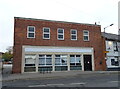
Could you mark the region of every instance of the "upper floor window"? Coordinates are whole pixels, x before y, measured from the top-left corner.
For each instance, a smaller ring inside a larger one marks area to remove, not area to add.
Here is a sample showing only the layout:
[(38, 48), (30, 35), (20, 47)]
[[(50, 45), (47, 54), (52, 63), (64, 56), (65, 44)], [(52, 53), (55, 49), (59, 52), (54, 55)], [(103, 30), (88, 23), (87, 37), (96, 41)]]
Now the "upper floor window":
[(35, 38), (35, 27), (33, 26), (28, 26), (27, 29), (27, 38)]
[(50, 39), (50, 28), (44, 27), (43, 30), (43, 39)]
[(116, 46), (118, 46), (117, 42), (113, 42), (113, 47), (114, 51), (118, 51), (118, 47)]
[(57, 36), (58, 40), (64, 40), (64, 29), (60, 28), (58, 28), (57, 32), (58, 38)]
[(77, 30), (73, 29), (71, 29), (71, 40), (77, 40)]
[(89, 41), (89, 31), (88, 30), (84, 30), (83, 33), (83, 40), (85, 41)]

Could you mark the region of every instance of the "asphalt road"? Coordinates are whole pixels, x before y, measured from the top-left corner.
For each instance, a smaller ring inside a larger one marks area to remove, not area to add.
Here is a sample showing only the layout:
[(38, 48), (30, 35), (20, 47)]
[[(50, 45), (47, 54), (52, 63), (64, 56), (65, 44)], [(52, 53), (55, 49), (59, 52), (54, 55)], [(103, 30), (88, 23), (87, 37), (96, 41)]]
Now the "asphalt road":
[(3, 87), (118, 87), (119, 84), (120, 86), (120, 82), (118, 81), (119, 77), (118, 79), (118, 74), (116, 73), (112, 73), (114, 74), (95, 74), (87, 75), (89, 74), (84, 75), (82, 74), (75, 76), (71, 77), (57, 78), (39, 79), (37, 77), (37, 79), (21, 80), (8, 81), (4, 81), (2, 84)]

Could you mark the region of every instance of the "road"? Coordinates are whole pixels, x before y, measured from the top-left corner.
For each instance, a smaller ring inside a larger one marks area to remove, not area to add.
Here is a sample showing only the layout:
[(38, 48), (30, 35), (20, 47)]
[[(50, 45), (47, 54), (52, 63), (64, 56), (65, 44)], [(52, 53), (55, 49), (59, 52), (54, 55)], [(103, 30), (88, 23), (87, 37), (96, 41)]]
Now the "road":
[(120, 86), (120, 82), (118, 80), (118, 74), (116, 73), (112, 73), (114, 74), (90, 74), (92, 75), (84, 74), (86, 75), (82, 74), (78, 75), (69, 77), (64, 77), (54, 78), (42, 79), (36, 78), (38, 79), (32, 79), (20, 80), (8, 81), (4, 81), (3, 83), (3, 87), (118, 87), (119, 84)]

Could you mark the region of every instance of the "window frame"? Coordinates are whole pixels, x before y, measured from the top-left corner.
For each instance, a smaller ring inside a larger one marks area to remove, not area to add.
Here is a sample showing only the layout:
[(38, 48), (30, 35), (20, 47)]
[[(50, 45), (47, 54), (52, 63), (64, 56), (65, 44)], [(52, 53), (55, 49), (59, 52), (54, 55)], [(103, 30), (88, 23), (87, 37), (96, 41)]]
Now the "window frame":
[[(83, 30), (83, 37), (83, 41), (90, 41), (89, 37), (89, 31), (88, 30)], [(88, 38), (88, 40), (85, 40), (84, 37), (87, 36)], [(88, 32), (88, 35), (85, 35), (84, 32), (88, 31), (86, 32)]]
[[(40, 55), (44, 55), (44, 57), (39, 57), (39, 64), (38, 62), (39, 67), (44, 66), (52, 66), (52, 55), (50, 53), (51, 57), (48, 57), (46, 56), (50, 54), (38, 54)], [(44, 65), (40, 65), (40, 58), (44, 58), (45, 59), (44, 62), (45, 62)], [(51, 58), (51, 64), (49, 65), (47, 65), (47, 60), (46, 62), (47, 58)]]
[(117, 58), (112, 58), (111, 61), (111, 65), (114, 66), (119, 66), (119, 59), (118, 58), (116, 59)]
[[(58, 66), (67, 66), (67, 61), (68, 61), (67, 58), (65, 64), (65, 65), (62, 63), (62, 58), (65, 58), (63, 57), (61, 56), (66, 55), (67, 56), (66, 59), (67, 57), (69, 56), (66, 54), (56, 54), (55, 57), (55, 64), (54, 62), (55, 66)], [(57, 65), (56, 63), (56, 59), (58, 58), (60, 62), (57, 62), (61, 64)], [(56, 57), (56, 55), (60, 55), (60, 57)]]
[[(71, 56), (70, 59), (70, 66), (77, 66), (77, 57), (78, 59), (77, 54), (73, 55), (75, 54), (72, 54), (69, 56), (74, 55), (74, 59), (75, 57), (74, 62), (71, 62)], [(79, 55), (80, 57), (80, 66), (82, 66), (82, 65), (81, 62), (82, 64), (81, 59), (81, 55)], [(75, 65), (71, 65), (71, 63), (75, 63)]]
[[(27, 26), (27, 38), (35, 38), (35, 26)], [(33, 27), (34, 28), (34, 32), (30, 32), (29, 29), (29, 27)], [(34, 37), (29, 37), (29, 33), (34, 33)]]
[[(50, 39), (50, 29), (49, 27), (43, 27), (43, 39)], [(45, 38), (44, 35), (45, 34), (49, 34), (49, 37), (49, 38)], [(44, 30), (45, 28), (49, 29), (49, 33), (48, 32), (44, 32)]]
[[(63, 28), (59, 28), (57, 30), (57, 39), (60, 40), (64, 40), (64, 30)], [(63, 39), (59, 38), (58, 39), (59, 35), (63, 35)], [(62, 29), (63, 31), (63, 33), (58, 33), (59, 29), (60, 31)]]
[[(75, 29), (71, 29), (70, 32), (71, 36), (71, 40), (77, 40), (77, 30)], [(76, 31), (76, 34), (72, 34), (72, 31)], [(72, 39), (72, 36), (76, 36), (76, 39)]]
[[(35, 67), (36, 64), (36, 55), (35, 54), (25, 54), (25, 59), (24, 59), (24, 67)], [(33, 57), (34, 56), (35, 58), (31, 60), (35, 63), (28, 63), (28, 62), (26, 63), (27, 60), (29, 61), (31, 58), (26, 58), (26, 56), (32, 57), (31, 56)], [(30, 65), (31, 64), (32, 66), (27, 66), (29, 64)], [(26, 59), (28, 59), (26, 60)]]
[(117, 48), (118, 43), (114, 41), (113, 42), (113, 49), (114, 51), (118, 51), (118, 46)]

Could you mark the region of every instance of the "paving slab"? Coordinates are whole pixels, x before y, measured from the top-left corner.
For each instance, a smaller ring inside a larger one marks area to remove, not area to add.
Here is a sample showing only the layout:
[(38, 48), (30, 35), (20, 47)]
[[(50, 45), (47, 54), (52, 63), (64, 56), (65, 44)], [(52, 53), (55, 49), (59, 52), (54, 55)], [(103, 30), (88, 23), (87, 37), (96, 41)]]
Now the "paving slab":
[(2, 81), (10, 81), (24, 79), (32, 79), (37, 78), (41, 79), (46, 78), (53, 78), (64, 77), (73, 76), (84, 75), (89, 74), (87, 75), (92, 74), (104, 74), (119, 73), (120, 75), (120, 72), (116, 71), (60, 71), (58, 72), (44, 73), (30, 73), (16, 74), (9, 74), (8, 76), (4, 76), (2, 77)]

